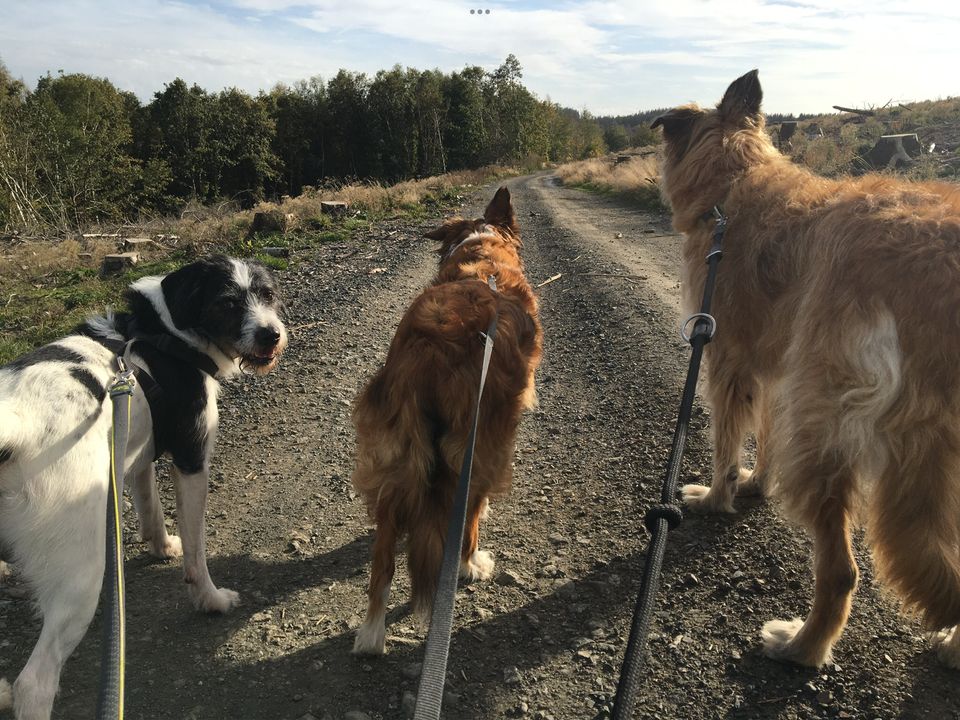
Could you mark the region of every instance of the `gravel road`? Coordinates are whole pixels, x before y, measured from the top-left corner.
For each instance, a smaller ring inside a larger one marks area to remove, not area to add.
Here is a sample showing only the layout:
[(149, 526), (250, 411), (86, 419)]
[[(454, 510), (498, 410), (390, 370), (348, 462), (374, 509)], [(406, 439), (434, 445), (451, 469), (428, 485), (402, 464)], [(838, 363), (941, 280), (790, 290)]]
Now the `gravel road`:
[[(295, 252), (296, 262), (280, 276), (290, 308), (291, 346), (275, 375), (226, 383), (221, 402), (221, 427), (208, 514), (210, 566), (215, 583), (240, 591), (243, 604), (227, 617), (200, 616), (189, 608), (178, 564), (149, 560), (128, 519), (128, 719), (390, 720), (404, 718), (416, 688), (425, 631), (408, 616), (406, 572), (399, 570), (388, 618), (388, 652), (383, 658), (356, 658), (348, 653), (364, 611), (371, 528), (350, 486), (353, 446), (349, 404), (381, 361), (400, 316), (436, 267), (431, 243), (419, 237), (438, 220), (420, 222), (388, 221), (352, 243)], [(520, 423), (513, 494), (493, 506), (480, 540), (498, 561), (493, 581), (462, 587), (459, 592), (444, 718), (602, 718), (615, 688), (647, 542), (641, 516), (658, 495), (688, 354), (677, 333), (679, 240), (664, 217), (645, 215), (610, 198), (561, 187), (546, 173), (509, 181), (523, 233), (528, 274), (534, 285), (562, 275), (539, 289), (546, 348), (539, 379), (540, 406)], [(804, 615), (812, 590), (807, 539), (777, 516), (773, 506), (753, 500), (734, 517), (688, 517), (671, 536), (637, 718), (960, 718), (956, 673), (942, 669), (916, 624), (897, 615), (895, 604), (875, 587), (862, 541), (856, 556), (863, 572), (848, 630), (835, 649), (836, 665), (817, 671), (777, 664), (759, 655), (759, 628), (765, 620)], [(34, 645), (39, 626), (16, 581), (0, 588), (0, 675), (13, 679)], [(55, 717), (91, 718), (95, 702), (101, 625), (97, 621), (67, 665)], [(698, 409), (690, 434), (685, 477), (709, 477), (708, 413)], [(495, 188), (485, 186), (464, 199), (464, 214), (478, 215)], [(164, 474), (161, 490), (170, 517), (173, 513), (172, 489)]]

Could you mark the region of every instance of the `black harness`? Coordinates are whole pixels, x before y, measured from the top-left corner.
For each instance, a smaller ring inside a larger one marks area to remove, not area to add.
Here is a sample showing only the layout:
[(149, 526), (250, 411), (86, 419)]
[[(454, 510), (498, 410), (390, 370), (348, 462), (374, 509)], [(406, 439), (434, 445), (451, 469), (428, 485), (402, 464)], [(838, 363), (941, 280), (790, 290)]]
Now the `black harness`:
[[(141, 335), (133, 334), (128, 340), (120, 340), (99, 336), (93, 338), (119, 357), (125, 357), (128, 348), (135, 350), (136, 343), (145, 343), (164, 354), (196, 368), (211, 377), (215, 377), (219, 369), (217, 365), (209, 356), (196, 350), (180, 339), (170, 334)], [(132, 366), (134, 376), (146, 399), (151, 412), (152, 427), (155, 447), (155, 461), (161, 456), (164, 450), (159, 441), (161, 435), (158, 424), (162, 415), (160, 411), (160, 404), (164, 388), (142, 367), (132, 360), (126, 360)]]

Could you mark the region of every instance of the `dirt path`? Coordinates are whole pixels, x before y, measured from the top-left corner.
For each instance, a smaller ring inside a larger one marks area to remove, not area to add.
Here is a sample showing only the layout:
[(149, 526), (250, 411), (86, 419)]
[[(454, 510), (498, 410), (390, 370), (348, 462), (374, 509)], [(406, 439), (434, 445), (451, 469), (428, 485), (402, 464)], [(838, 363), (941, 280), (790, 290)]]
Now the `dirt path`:
[[(400, 315), (435, 268), (430, 245), (417, 237), (433, 220), (414, 227), (390, 223), (353, 245), (303, 252), (299, 264), (282, 276), (296, 332), (280, 371), (266, 380), (245, 379), (224, 388), (221, 432), (208, 515), (213, 579), (243, 595), (243, 605), (228, 617), (200, 617), (188, 608), (178, 566), (153, 563), (135, 541), (128, 546), (129, 719), (240, 718), (337, 720), (356, 710), (375, 720), (404, 718), (404, 694), (415, 691), (424, 633), (407, 615), (405, 573), (399, 572), (388, 622), (388, 653), (381, 659), (352, 658), (352, 630), (362, 619), (371, 534), (362, 507), (349, 488), (353, 446), (348, 404), (381, 361)], [(688, 352), (676, 334), (678, 242), (665, 218), (646, 216), (607, 198), (559, 187), (545, 174), (510, 181), (524, 237), (528, 273), (535, 285), (563, 273), (540, 291), (546, 344), (538, 409), (521, 422), (513, 495), (494, 505), (480, 539), (498, 561), (496, 581), (464, 587), (458, 597), (445, 718), (593, 718), (601, 715), (614, 690), (646, 544), (642, 513), (657, 497)], [(808, 543), (761, 504), (730, 518), (689, 517), (671, 537), (638, 718), (960, 718), (955, 675), (942, 669), (915, 626), (899, 618), (874, 587), (865, 553), (858, 554), (863, 574), (849, 629), (836, 650), (837, 665), (818, 672), (772, 663), (758, 654), (758, 629), (765, 620), (803, 614), (810, 594)], [(0, 591), (0, 675), (13, 679), (35, 642), (37, 625), (15, 587)], [(56, 717), (89, 718), (95, 703), (99, 622), (67, 665)], [(693, 475), (707, 474), (707, 416), (699, 412), (691, 434), (687, 467)], [(485, 187), (467, 200), (465, 214), (477, 215), (493, 190)], [(165, 507), (173, 508), (169, 485), (164, 482)]]

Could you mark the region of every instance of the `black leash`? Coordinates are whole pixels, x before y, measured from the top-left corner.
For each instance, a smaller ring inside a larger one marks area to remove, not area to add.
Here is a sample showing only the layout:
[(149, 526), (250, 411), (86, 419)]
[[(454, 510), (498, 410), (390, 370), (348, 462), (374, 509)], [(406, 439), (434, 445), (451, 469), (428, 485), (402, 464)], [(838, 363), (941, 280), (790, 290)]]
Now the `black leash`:
[(122, 356), (117, 355), (118, 374), (108, 390), (111, 399), (113, 419), (110, 440), (110, 470), (107, 504), (106, 559), (103, 615), (104, 619), (104, 634), (101, 657), (101, 677), (96, 716), (97, 720), (122, 720), (124, 716), (125, 646), (125, 609), (121, 509), (127, 441), (129, 433), (132, 394), (135, 383), (133, 370), (127, 368)]
[[(676, 527), (682, 520), (681, 508), (673, 502), (678, 489), (679, 474), (704, 346), (711, 340), (716, 330), (716, 321), (709, 313), (716, 277), (717, 267), (722, 256), (722, 242), (728, 219), (715, 206), (708, 216), (715, 220), (712, 247), (706, 258), (708, 269), (700, 311), (686, 320), (681, 329), (681, 335), (691, 344), (692, 352), (661, 495), (661, 504), (650, 507), (643, 521), (652, 536), (647, 551), (645, 568), (640, 591), (635, 607), (630, 634), (615, 698), (612, 716), (613, 720), (628, 720), (632, 714), (639, 682), (641, 662), (640, 654), (646, 639), (660, 579), (668, 531)], [(686, 329), (692, 321), (695, 326), (688, 336)]]
[[(438, 720), (440, 717), (451, 633), (470, 481), (481, 400), (491, 358), (499, 315), (495, 312), (485, 336), (485, 344), (477, 402), (472, 427), (468, 437), (456, 495), (447, 531), (443, 558), (426, 645), (425, 654), (418, 691), (414, 720)], [(496, 293), (496, 279), (491, 275), (487, 282)]]

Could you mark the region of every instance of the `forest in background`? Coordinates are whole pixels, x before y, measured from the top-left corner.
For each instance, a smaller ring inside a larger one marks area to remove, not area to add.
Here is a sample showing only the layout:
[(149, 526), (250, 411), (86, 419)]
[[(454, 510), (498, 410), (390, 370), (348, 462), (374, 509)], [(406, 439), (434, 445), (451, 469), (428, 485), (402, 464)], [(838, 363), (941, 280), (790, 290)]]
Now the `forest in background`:
[(133, 94), (117, 89), (108, 79), (61, 73), (40, 78), (34, 90), (11, 76), (0, 61), (0, 228), (8, 234), (66, 233), (96, 224), (175, 213), (186, 204), (231, 201), (243, 208), (285, 195), (296, 196), (306, 188), (356, 181), (388, 183), (496, 164), (533, 168), (550, 163), (593, 157), (653, 139), (646, 123), (600, 122), (589, 114), (543, 100), (524, 88), (520, 63), (512, 54), (492, 73), (474, 65), (453, 73), (397, 67), (370, 75), (342, 70), (327, 81), (317, 77), (251, 95), (234, 87), (214, 93), (176, 78), (144, 104)]

